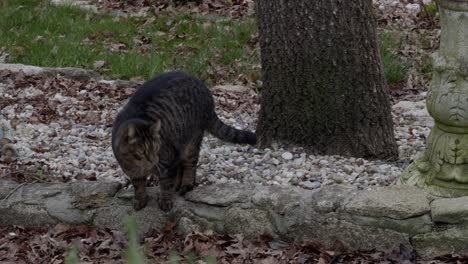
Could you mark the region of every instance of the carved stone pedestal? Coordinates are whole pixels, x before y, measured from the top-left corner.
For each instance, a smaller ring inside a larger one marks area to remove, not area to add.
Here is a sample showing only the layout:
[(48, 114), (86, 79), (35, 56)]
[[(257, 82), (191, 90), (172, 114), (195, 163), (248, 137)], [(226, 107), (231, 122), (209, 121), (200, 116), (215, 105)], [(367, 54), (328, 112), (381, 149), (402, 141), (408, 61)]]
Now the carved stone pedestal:
[(436, 122), (428, 139), (427, 148), (424, 154), (404, 171), (399, 180), (400, 184), (414, 185), (425, 189), (435, 195), (447, 197), (468, 196), (468, 0), (438, 0), (441, 18), (442, 30), (440, 50), (434, 57), (434, 66), (433, 79), (427, 99), (427, 109)]

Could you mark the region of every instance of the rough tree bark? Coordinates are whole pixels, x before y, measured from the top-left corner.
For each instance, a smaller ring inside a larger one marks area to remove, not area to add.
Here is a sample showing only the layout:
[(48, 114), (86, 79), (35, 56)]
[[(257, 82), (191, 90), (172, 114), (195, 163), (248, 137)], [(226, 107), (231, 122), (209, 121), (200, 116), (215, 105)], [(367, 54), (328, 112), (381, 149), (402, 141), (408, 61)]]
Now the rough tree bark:
[(388, 159), (397, 157), (397, 147), (394, 136), (387, 85), (385, 81), (376, 38), (375, 23), (371, 0), (255, 0), (258, 21), (263, 74), (263, 87), (261, 97), (261, 108), (257, 132), (262, 146), (267, 146), (274, 140), (299, 144), (308, 147), (321, 154), (337, 154), (347, 156)]

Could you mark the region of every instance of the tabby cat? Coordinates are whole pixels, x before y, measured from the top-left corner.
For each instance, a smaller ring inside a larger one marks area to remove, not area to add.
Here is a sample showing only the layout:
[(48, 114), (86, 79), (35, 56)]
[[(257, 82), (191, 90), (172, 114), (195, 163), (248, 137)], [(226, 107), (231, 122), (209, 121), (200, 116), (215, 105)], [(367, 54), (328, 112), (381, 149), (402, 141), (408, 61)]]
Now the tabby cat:
[(207, 87), (199, 80), (182, 72), (169, 72), (161, 75), (143, 84), (130, 99), (128, 103), (118, 114), (113, 124), (112, 139), (112, 146), (114, 154), (123, 171), (130, 179), (134, 187), (135, 192), (133, 206), (136, 211), (145, 207), (147, 199), (146, 188), (146, 179), (148, 175), (153, 174), (159, 178), (161, 193), (158, 206), (164, 211), (170, 211), (173, 206), (173, 198), (176, 192), (182, 195), (193, 189), (195, 182), (196, 169), (202, 140), (205, 129), (222, 140), (235, 143), (247, 143), (253, 145), (257, 143), (256, 135), (251, 132), (238, 130), (223, 123), (217, 116), (214, 109), (214, 101), (211, 93)]

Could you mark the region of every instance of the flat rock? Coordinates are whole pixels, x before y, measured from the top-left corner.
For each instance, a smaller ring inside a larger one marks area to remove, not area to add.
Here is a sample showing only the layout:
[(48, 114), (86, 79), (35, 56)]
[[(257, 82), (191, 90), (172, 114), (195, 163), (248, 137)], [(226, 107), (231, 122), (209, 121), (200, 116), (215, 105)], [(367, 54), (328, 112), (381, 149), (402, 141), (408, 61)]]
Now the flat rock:
[(59, 222), (49, 215), (45, 208), (33, 205), (17, 204), (12, 206), (6, 206), (0, 205), (0, 225), (12, 225), (12, 224), (25, 227), (30, 227), (34, 228), (39, 227), (43, 227), (46, 225), (51, 225), (56, 224)]
[(244, 234), (246, 238), (254, 238), (260, 235), (265, 234), (269, 234), (274, 235), (273, 227), (268, 216), (267, 212), (257, 209), (247, 209), (245, 210), (240, 208), (234, 207), (226, 212), (224, 227), (225, 232), (229, 234), (236, 234), (240, 233)]
[(427, 233), (414, 236), (412, 239), (413, 246), (421, 257), (426, 258), (435, 258), (433, 257), (449, 254), (468, 255), (468, 227), (456, 227), (444, 231)]
[[(93, 222), (96, 226), (126, 231), (122, 221), (126, 216), (131, 215), (135, 217), (138, 225), (138, 230), (140, 234), (146, 233), (153, 228), (163, 228), (171, 215), (177, 211), (177, 205), (171, 212), (167, 213), (160, 210), (158, 205), (159, 193), (158, 188), (151, 187), (147, 189), (148, 191), (148, 199), (146, 207), (141, 210), (137, 211), (133, 209), (131, 200), (125, 199), (114, 199), (106, 206), (95, 209), (95, 215), (93, 219)], [(180, 196), (177, 200), (181, 200)]]
[(423, 233), (430, 232), (432, 231), (433, 225), (431, 218), (429, 214), (419, 216), (401, 220), (394, 219), (386, 217), (378, 217), (358, 216), (352, 215), (346, 218), (349, 222), (363, 226), (376, 227), (382, 229), (388, 229), (393, 230), (400, 233), (404, 233), (412, 235)]
[(339, 209), (345, 205), (352, 198), (359, 193), (359, 192), (355, 186), (343, 185), (328, 185), (330, 186), (325, 186), (312, 192), (308, 204), (317, 211), (323, 213), (328, 213), (333, 212)]
[(54, 76), (59, 75), (63, 76), (67, 78), (78, 80), (84, 80), (97, 79), (100, 77), (97, 73), (90, 70), (83, 69), (79, 68), (66, 67), (64, 68), (44, 68), (44, 74), (48, 76)]
[(212, 88), (213, 90), (217, 89), (222, 90), (228, 92), (247, 92), (251, 90), (251, 89), (245, 86), (235, 85), (217, 85)]
[(139, 87), (142, 83), (140, 82), (124, 80), (99, 80), (99, 83), (102, 83), (111, 85), (115, 85), (116, 87), (135, 88), (135, 89)]
[(117, 182), (76, 182), (71, 184), (71, 190), (76, 200), (75, 202), (78, 203), (78, 207), (83, 209), (84, 208), (91, 207), (89, 208), (98, 207), (104, 205), (109, 199), (115, 195), (120, 188), (121, 184)]
[(22, 185), (15, 189), (9, 197), (5, 202), (11, 205), (14, 204), (20, 203), (32, 205), (44, 205), (46, 200), (47, 199), (68, 191), (70, 187), (66, 184), (42, 183), (38, 183), (36, 184), (26, 184)]
[(204, 203), (209, 205), (222, 206), (227, 206), (234, 203), (240, 203), (249, 201), (251, 196), (253, 195), (254, 185), (250, 184), (219, 184), (215, 185), (200, 186), (196, 187), (197, 192), (190, 192), (185, 195), (185, 199), (192, 202), (200, 203)]
[(312, 193), (297, 187), (291, 187), (276, 185), (278, 186), (264, 186), (258, 185), (255, 189), (251, 198), (252, 203), (256, 205), (261, 208), (271, 209), (279, 214), (283, 214), (287, 208), (296, 206), (307, 201), (307, 194)]
[(337, 240), (341, 241), (349, 250), (369, 250), (376, 249), (382, 251), (386, 251), (399, 250), (400, 244), (411, 250), (412, 249), (408, 235), (391, 230), (378, 228), (369, 226), (362, 226), (333, 218), (330, 218), (322, 222), (317, 222), (312, 219), (309, 221), (302, 221), (297, 225), (289, 229), (287, 235), (293, 240), (299, 241), (306, 240), (316, 240), (321, 241), (328, 247), (333, 247), (334, 242)]
[(51, 0), (50, 3), (59, 6), (73, 6), (78, 8), (84, 11), (90, 11), (88, 12), (98, 13), (98, 9), (97, 6), (89, 4), (89, 2), (80, 0)]
[(3, 199), (10, 195), (15, 188), (19, 187), (19, 184), (15, 182), (7, 180), (1, 180), (0, 183), (0, 199)]
[(209, 221), (222, 221), (224, 220), (224, 216), (226, 209), (226, 207), (215, 207), (202, 203), (188, 203), (187, 207), (193, 214)]
[(95, 72), (89, 70), (78, 68), (67, 67), (61, 68), (55, 68), (41, 67), (19, 64), (10, 64), (0, 63), (0, 70), (8, 70), (13, 72), (17, 72), (22, 71), (27, 75), (41, 75), (50, 77), (54, 77), (57, 75), (61, 75), (65, 77), (77, 80), (81, 80), (98, 79), (99, 75)]
[[(136, 212), (132, 206), (133, 188), (119, 189), (118, 184), (100, 183), (56, 184), (32, 184), (18, 185), (0, 181), (0, 185), (10, 191), (16, 189), (8, 199), (0, 200), (0, 225), (19, 225), (27, 227), (39, 227), (49, 224), (63, 223), (74, 224), (93, 224), (100, 227), (124, 230), (123, 221), (127, 215), (135, 215), (141, 235), (153, 228), (164, 228), (168, 222), (175, 223), (178, 231), (185, 232), (211, 230), (221, 234), (242, 234), (246, 237), (252, 238), (268, 232), (275, 238), (288, 241), (319, 240), (331, 248), (336, 240), (342, 241), (347, 248), (353, 250), (373, 250), (386, 251), (399, 250), (400, 245), (404, 245), (408, 250), (414, 249), (424, 257), (432, 257), (449, 253), (468, 254), (468, 226), (464, 223), (452, 223), (465, 216), (466, 198), (446, 199), (438, 199), (430, 205), (433, 198), (421, 190), (408, 186), (382, 187), (364, 191), (352, 186), (335, 185), (322, 187), (316, 190), (306, 190), (299, 187), (253, 185), (255, 184), (223, 184), (200, 186), (185, 195), (175, 197), (174, 209), (166, 213), (160, 210), (158, 205), (159, 187), (148, 187), (148, 202), (145, 208)], [(431, 218), (430, 212), (431, 206), (434, 211), (432, 216), (440, 222), (452, 224), (437, 225)], [(85, 207), (80, 201), (84, 197), (89, 200)]]
[(345, 205), (345, 210), (350, 213), (356, 215), (378, 217), (387, 217), (395, 219), (406, 219), (412, 217), (423, 215), (430, 212), (430, 205), (431, 199), (429, 195), (417, 187), (409, 186), (393, 186), (389, 187), (381, 187), (358, 193), (350, 202)]
[(73, 194), (82, 197), (93, 196), (97, 194), (101, 194), (105, 195), (109, 197), (113, 197), (117, 192), (120, 188), (121, 184), (118, 182), (99, 182), (93, 181), (95, 182), (75, 182), (71, 184), (71, 189)]
[(178, 222), (177, 224), (176, 231), (183, 234), (188, 234), (195, 231), (196, 232), (197, 232), (201, 231), (201, 227), (197, 224), (193, 222), (190, 218), (185, 217), (181, 217)]
[(74, 224), (90, 224), (93, 216), (93, 211), (83, 211), (76, 208), (73, 204), (73, 198), (66, 194), (62, 194), (54, 199), (48, 199), (46, 202), (46, 209), (49, 215), (56, 219), (61, 223)]
[(433, 221), (438, 222), (451, 224), (455, 224), (459, 223), (468, 222), (468, 197), (460, 197), (458, 198), (436, 199), (431, 204), (431, 212)]
[(26, 65), (22, 64), (14, 64), (0, 63), (0, 70), (8, 70), (12, 72), (17, 72), (22, 71), (27, 75), (33, 75), (38, 74), (43, 72), (43, 68), (42, 67)]

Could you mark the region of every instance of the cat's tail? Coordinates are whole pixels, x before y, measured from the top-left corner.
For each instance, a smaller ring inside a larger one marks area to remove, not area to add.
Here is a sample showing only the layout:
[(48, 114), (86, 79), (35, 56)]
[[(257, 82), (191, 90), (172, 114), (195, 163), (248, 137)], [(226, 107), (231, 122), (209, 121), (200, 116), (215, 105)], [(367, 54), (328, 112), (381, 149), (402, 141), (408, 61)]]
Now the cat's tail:
[(227, 142), (245, 144), (255, 145), (257, 142), (257, 138), (255, 133), (248, 131), (243, 131), (227, 125), (220, 120), (215, 114), (213, 120), (208, 130), (209, 132), (220, 139)]

